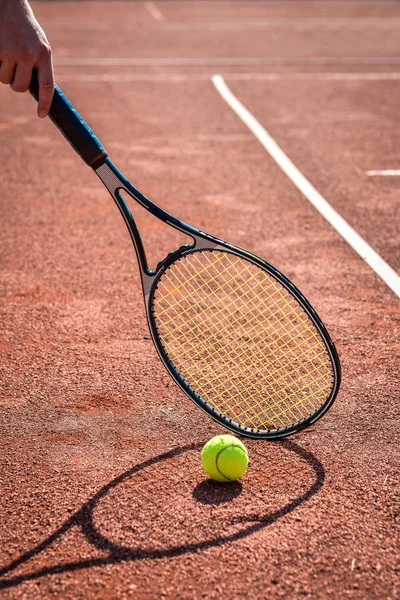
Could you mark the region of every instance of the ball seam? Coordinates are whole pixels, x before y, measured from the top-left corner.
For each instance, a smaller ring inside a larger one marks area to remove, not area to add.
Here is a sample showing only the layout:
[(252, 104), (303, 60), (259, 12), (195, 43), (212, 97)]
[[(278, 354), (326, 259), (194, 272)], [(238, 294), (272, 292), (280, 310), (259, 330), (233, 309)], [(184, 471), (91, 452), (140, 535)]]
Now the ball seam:
[(228, 481), (235, 481), (228, 477), (219, 469), (218, 462), (219, 457), (222, 453), (222, 452), (228, 448), (233, 447), (237, 448), (245, 454), (247, 455), (247, 451), (246, 453), (239, 445), (233, 443), (227, 446), (226, 446), (219, 451), (216, 456), (216, 460), (215, 463), (218, 473)]

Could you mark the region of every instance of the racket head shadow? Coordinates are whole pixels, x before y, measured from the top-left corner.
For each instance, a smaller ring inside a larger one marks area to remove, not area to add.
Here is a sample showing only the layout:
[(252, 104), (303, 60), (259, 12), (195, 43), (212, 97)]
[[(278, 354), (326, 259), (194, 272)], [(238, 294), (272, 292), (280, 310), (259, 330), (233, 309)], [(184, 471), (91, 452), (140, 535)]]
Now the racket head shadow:
[(325, 327), (315, 311), (297, 288), (281, 273), (271, 265), (254, 255), (219, 240), (218, 244), (205, 234), (193, 247), (175, 252), (165, 261), (154, 277), (146, 299), (148, 322), (154, 343), (163, 363), (179, 387), (201, 408), (220, 424), (240, 435), (258, 439), (278, 439), (300, 431), (318, 420), (332, 404), (339, 390), (341, 376), (340, 361), (334, 345)]

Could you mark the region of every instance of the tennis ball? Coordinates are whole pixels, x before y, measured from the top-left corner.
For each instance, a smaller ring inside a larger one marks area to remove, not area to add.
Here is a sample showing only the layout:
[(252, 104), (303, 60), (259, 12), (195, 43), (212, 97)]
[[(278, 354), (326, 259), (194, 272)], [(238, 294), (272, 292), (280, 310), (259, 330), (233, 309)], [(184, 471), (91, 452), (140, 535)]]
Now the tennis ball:
[(206, 473), (214, 480), (220, 482), (236, 481), (246, 470), (248, 465), (248, 453), (244, 444), (237, 438), (231, 435), (220, 435), (214, 437), (207, 442), (203, 448), (201, 454), (201, 459), (202, 465)]

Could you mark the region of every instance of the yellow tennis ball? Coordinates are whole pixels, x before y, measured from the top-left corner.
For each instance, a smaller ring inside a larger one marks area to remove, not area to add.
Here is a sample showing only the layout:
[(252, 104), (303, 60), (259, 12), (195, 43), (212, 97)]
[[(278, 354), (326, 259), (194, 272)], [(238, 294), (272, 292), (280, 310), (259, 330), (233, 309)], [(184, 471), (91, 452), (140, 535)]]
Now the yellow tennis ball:
[(236, 481), (246, 470), (248, 465), (248, 453), (244, 444), (237, 438), (231, 435), (219, 435), (209, 440), (202, 449), (201, 456), (202, 465), (206, 473), (214, 480), (220, 482)]

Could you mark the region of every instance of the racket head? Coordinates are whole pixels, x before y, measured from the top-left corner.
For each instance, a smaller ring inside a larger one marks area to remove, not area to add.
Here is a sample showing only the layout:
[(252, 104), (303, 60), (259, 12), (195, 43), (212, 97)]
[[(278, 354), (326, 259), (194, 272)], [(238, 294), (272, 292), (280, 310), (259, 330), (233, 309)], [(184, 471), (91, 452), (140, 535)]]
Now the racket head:
[[(137, 254), (141, 275), (149, 328), (156, 348), (164, 365), (179, 387), (201, 408), (222, 425), (240, 435), (261, 439), (278, 439), (300, 431), (320, 418), (333, 403), (340, 385), (340, 362), (334, 345), (320, 318), (298, 289), (279, 271), (261, 258), (188, 225), (158, 207), (136, 189), (107, 158), (105, 163), (95, 171), (112, 195), (128, 227)], [(192, 238), (193, 244), (184, 246), (172, 252), (153, 270), (149, 269), (138, 230), (122, 193), (126, 193), (156, 217)]]
[(327, 330), (315, 311), (297, 288), (273, 266), (253, 254), (204, 234), (192, 247), (180, 249), (165, 260), (157, 272), (146, 295), (146, 306), (149, 326), (155, 346), (166, 368), (179, 387), (201, 408), (225, 427), (240, 435), (258, 439), (278, 439), (300, 431), (318, 420), (332, 404), (339, 390), (341, 373), (339, 357)]

